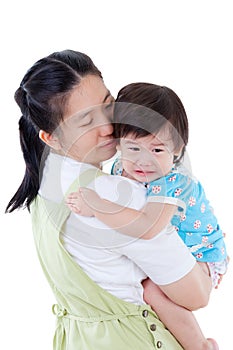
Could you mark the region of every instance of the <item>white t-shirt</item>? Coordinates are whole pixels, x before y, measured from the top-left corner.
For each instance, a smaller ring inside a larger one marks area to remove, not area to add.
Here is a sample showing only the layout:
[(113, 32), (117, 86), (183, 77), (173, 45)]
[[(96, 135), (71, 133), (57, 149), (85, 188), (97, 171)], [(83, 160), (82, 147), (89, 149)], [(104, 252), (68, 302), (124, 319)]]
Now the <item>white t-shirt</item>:
[[(158, 235), (152, 239), (148, 240), (136, 239), (122, 234), (111, 229), (94, 217), (85, 217), (71, 213), (64, 230), (60, 235), (66, 249), (83, 270), (99, 285), (117, 297), (136, 304), (143, 304), (143, 289), (140, 282), (148, 276), (157, 284), (164, 285), (177, 281), (188, 273), (194, 266), (195, 260), (175, 231), (170, 225)], [(87, 164), (80, 163), (72, 159), (63, 157), (54, 153), (50, 153), (45, 164), (39, 194), (46, 199), (57, 202), (61, 201), (72, 182), (84, 171), (93, 167)], [(146, 203), (146, 190), (144, 186), (136, 182), (120, 176), (105, 175), (96, 178), (94, 182), (87, 186), (93, 189), (102, 197), (138, 210)]]

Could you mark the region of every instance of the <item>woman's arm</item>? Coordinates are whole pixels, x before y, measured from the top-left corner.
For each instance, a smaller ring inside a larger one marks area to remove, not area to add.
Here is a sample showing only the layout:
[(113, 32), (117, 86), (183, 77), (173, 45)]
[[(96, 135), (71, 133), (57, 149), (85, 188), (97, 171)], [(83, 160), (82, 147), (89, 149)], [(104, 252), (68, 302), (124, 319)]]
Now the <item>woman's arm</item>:
[(177, 208), (175, 205), (155, 202), (146, 204), (141, 210), (137, 210), (122, 206), (113, 202), (101, 198), (94, 190), (83, 188), (77, 192), (70, 195), (67, 199), (67, 203), (72, 210), (77, 213), (84, 216), (94, 216), (104, 223), (108, 226), (130, 236), (136, 237), (140, 237), (144, 239), (150, 239), (163, 230), (170, 222)]
[[(172, 226), (168, 226), (162, 233), (149, 240), (135, 240), (123, 247), (119, 248), (119, 251), (132, 260), (142, 269), (152, 282), (159, 286), (166, 296), (177, 304), (191, 310), (195, 310), (204, 306), (208, 303), (210, 292), (212, 287), (210, 279), (208, 276), (200, 267)], [(152, 304), (153, 300), (153, 289), (148, 287), (145, 291), (145, 296), (147, 304)]]

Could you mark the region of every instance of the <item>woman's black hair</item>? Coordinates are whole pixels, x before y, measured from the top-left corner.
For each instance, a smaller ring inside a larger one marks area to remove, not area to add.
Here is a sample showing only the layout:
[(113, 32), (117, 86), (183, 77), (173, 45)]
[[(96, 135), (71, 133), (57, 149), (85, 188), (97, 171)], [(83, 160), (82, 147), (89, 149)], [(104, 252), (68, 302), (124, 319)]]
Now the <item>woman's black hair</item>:
[(25, 207), (29, 208), (31, 203), (36, 196), (38, 192), (40, 184), (40, 173), (47, 155), (45, 143), (40, 140), (38, 131), (43, 130), (49, 133), (53, 133), (63, 119), (66, 106), (66, 102), (73, 88), (79, 85), (81, 78), (87, 75), (95, 75), (102, 78), (101, 72), (97, 68), (89, 57), (83, 53), (71, 50), (63, 50), (65, 51), (55, 52), (48, 56), (37, 61), (26, 73), (19, 87), (15, 93), (15, 100), (20, 108), (22, 115), (19, 121), (19, 125), (20, 143), (26, 166), (24, 178), (19, 188), (6, 207), (6, 212), (11, 212), (18, 208)]
[(188, 140), (189, 131), (187, 115), (181, 100), (173, 90), (167, 87), (148, 83), (132, 83), (122, 88), (119, 92), (116, 101), (114, 112), (114, 120), (115, 124), (114, 129), (114, 133), (116, 138), (126, 137), (130, 133), (136, 137), (143, 137), (158, 132), (169, 121), (168, 125), (169, 125), (171, 135), (175, 149), (178, 150), (182, 147), (182, 151), (179, 158), (174, 159), (174, 162), (178, 163), (183, 157)]

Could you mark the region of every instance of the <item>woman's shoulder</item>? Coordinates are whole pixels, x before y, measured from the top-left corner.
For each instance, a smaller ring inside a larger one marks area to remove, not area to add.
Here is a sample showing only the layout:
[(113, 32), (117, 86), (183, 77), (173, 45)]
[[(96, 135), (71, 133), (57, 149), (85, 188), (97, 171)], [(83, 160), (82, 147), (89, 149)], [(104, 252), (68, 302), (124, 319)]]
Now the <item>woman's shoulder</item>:
[(110, 175), (102, 172), (102, 175), (95, 179), (94, 183), (90, 184), (90, 188), (94, 189), (101, 197), (119, 204), (120, 205), (133, 208), (135, 209), (139, 209), (144, 206), (146, 198), (146, 188), (142, 184), (130, 179), (126, 178), (122, 176), (114, 175)]
[(115, 191), (120, 192), (118, 191), (122, 191), (127, 192), (127, 190), (131, 191), (138, 191), (144, 193), (146, 192), (146, 189), (144, 185), (133, 180), (119, 175), (114, 175), (108, 174), (104, 172), (101, 172), (100, 176), (96, 177), (95, 182), (96, 186), (100, 186), (106, 190)]

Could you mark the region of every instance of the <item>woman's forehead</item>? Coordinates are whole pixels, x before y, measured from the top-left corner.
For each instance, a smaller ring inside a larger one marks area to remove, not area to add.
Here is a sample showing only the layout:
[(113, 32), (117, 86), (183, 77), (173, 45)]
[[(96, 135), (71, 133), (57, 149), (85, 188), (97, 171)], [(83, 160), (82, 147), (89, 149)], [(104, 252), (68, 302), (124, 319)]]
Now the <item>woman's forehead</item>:
[(109, 91), (104, 84), (103, 80), (99, 77), (92, 75), (88, 75), (81, 79), (80, 84), (75, 87), (72, 91), (68, 100), (67, 101), (67, 106), (65, 115), (64, 119), (65, 118), (69, 117), (81, 112), (85, 113), (86, 111), (90, 110), (94, 107), (102, 104), (107, 102), (111, 95)]

